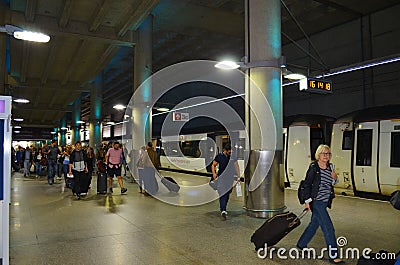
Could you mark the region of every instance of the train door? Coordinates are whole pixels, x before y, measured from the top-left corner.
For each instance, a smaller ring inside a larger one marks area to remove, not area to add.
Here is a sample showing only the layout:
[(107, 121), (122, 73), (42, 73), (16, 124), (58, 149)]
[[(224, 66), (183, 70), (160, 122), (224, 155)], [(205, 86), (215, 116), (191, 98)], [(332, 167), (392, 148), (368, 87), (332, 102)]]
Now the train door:
[(353, 146), (353, 133), (350, 122), (343, 122), (339, 123), (335, 123), (333, 126), (331, 141), (331, 147), (332, 157), (330, 162), (335, 165), (335, 171), (338, 175), (339, 181), (335, 186), (335, 192), (339, 193), (343, 193), (353, 195), (353, 188), (351, 176), (351, 161)]
[(311, 160), (310, 147), (310, 127), (306, 125), (295, 125), (289, 127), (287, 131), (287, 148), (286, 152), (287, 160), (287, 173), (291, 188), (297, 189), (300, 181), (304, 179)]
[(382, 194), (389, 196), (396, 190), (400, 189), (400, 121), (390, 120), (384, 120), (380, 122), (379, 150), (379, 170), (378, 172), (380, 189)]
[(374, 122), (367, 122), (359, 123), (355, 129), (354, 154), (354, 160), (353, 164), (354, 174), (355, 187), (357, 191), (379, 193), (378, 181), (377, 174), (377, 169), (378, 135), (378, 121)]

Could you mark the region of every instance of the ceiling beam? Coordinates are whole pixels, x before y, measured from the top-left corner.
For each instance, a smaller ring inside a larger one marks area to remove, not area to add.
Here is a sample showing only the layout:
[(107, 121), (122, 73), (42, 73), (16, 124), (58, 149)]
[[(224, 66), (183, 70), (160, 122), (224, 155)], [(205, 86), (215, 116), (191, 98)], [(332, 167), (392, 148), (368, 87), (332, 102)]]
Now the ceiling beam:
[(25, 17), (26, 21), (31, 22), (35, 21), (36, 9), (37, 0), (26, 0)]
[(50, 49), (49, 53), (47, 57), (46, 64), (43, 70), (41, 77), (41, 84), (46, 84), (48, 77), (50, 69), (54, 66), (53, 65), (56, 55), (57, 42), (57, 38), (52, 40)]
[(23, 83), (25, 83), (28, 70), (28, 66), (30, 53), (30, 42), (26, 41), (24, 42), (23, 43), (23, 51), (21, 67), (20, 76), (20, 81)]
[(77, 82), (69, 82), (64, 85), (63, 85), (58, 81), (53, 80), (49, 80), (45, 83), (47, 84), (42, 84), (40, 79), (38, 78), (30, 78), (28, 83), (24, 84), (25, 85), (18, 84), (14, 84), (13, 83), (12, 88), (14, 92), (18, 92), (18, 90), (24, 90), (28, 89), (32, 90), (33, 89), (37, 89), (49, 91), (56, 90), (60, 91), (63, 90), (71, 92), (69, 93), (78, 92), (87, 92), (90, 90), (87, 88), (79, 86), (81, 85)]
[(108, 11), (112, 3), (112, 0), (103, 0), (102, 4), (99, 6), (98, 7), (93, 14), (89, 28), (89, 31), (96, 31), (97, 29), (100, 25)]
[(346, 12), (356, 16), (359, 17), (363, 16), (363, 14), (359, 12), (345, 6), (331, 1), (329, 0), (312, 0), (314, 1), (329, 7), (331, 7), (337, 10)]
[(127, 31), (131, 28), (135, 31), (148, 16), (151, 12), (158, 4), (161, 0), (143, 0), (135, 7), (133, 7), (133, 12), (129, 14), (128, 15), (122, 23), (120, 23), (120, 26), (118, 30), (118, 34), (117, 35), (121, 37), (125, 35)]
[(55, 36), (61, 36), (71, 38), (84, 39), (97, 42), (98, 43), (112, 44), (118, 46), (123, 46), (134, 47), (134, 41), (130, 34), (124, 37), (120, 37), (116, 35), (114, 28), (111, 27), (99, 26), (96, 32), (90, 32), (86, 23), (78, 21), (69, 21), (65, 28), (60, 27), (56, 18), (49, 17), (41, 15), (36, 15), (35, 23), (28, 22), (26, 21), (23, 13), (15, 11), (11, 11), (11, 19), (10, 23), (31, 31), (38, 31)]
[(63, 6), (61, 10), (60, 15), (59, 26), (63, 28), (65, 28), (69, 20), (71, 11), (72, 10), (72, 6), (73, 0), (64, 0), (63, 2)]
[[(102, 58), (99, 58), (98, 62), (92, 71), (86, 76), (81, 80), (86, 80), (81, 85), (81, 86), (85, 86), (87, 82), (95, 78), (106, 66), (115, 55), (118, 51), (120, 47), (112, 45), (109, 45), (101, 57)], [(89, 91), (89, 89), (86, 90)]]
[(73, 58), (72, 58), (62, 81), (61, 84), (64, 85), (67, 83), (71, 75), (73, 70), (75, 70), (77, 66), (79, 61), (83, 59), (84, 53), (86, 49), (89, 44), (87, 40), (81, 40), (79, 45), (73, 54), (74, 54)]

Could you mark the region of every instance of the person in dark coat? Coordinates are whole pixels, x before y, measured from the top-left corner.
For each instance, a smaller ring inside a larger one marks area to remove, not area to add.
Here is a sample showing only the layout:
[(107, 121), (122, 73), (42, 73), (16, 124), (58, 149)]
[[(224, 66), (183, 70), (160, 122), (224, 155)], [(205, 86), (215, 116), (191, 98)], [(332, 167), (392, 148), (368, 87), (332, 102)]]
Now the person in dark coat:
[[(223, 147), (223, 152), (217, 155), (214, 160), (211, 168), (213, 175), (213, 180), (218, 180), (217, 189), (219, 196), (220, 209), (223, 220), (226, 220), (227, 214), (227, 206), (232, 189), (235, 178), (237, 178), (237, 181), (240, 181), (240, 169), (236, 158), (231, 156), (232, 153), (231, 146), (228, 144)], [(216, 168), (218, 165), (218, 172), (216, 172)]]
[(316, 161), (310, 164), (304, 183), (304, 192), (306, 195), (305, 208), (312, 211), (311, 221), (296, 244), (299, 249), (305, 249), (311, 240), (320, 226), (324, 235), (329, 257), (331, 263), (338, 264), (345, 263), (338, 257), (338, 250), (337, 241), (333, 224), (326, 208), (331, 208), (332, 201), (335, 196), (334, 193), (333, 185), (338, 182), (338, 177), (334, 170), (334, 165), (329, 163), (331, 156), (331, 152), (329, 146), (325, 145), (320, 145), (317, 149), (315, 155)]

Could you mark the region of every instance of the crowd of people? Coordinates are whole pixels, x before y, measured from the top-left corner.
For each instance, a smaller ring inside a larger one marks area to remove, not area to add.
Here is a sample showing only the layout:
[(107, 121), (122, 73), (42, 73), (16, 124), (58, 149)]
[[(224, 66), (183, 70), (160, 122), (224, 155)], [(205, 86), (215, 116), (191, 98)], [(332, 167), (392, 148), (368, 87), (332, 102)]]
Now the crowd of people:
[(21, 145), (15, 149), (11, 147), (12, 165), (13, 171), (23, 171), (25, 177), (36, 176), (37, 178), (41, 176), (47, 176), (47, 181), (49, 185), (53, 185), (56, 177), (60, 180), (64, 179), (67, 188), (71, 188), (74, 194), (80, 199), (82, 193), (87, 193), (92, 181), (92, 176), (96, 169), (97, 161), (103, 161), (108, 166), (108, 176), (110, 184), (110, 190), (112, 193), (112, 179), (115, 175), (121, 188), (121, 193), (126, 193), (127, 189), (123, 185), (121, 174), (121, 166), (125, 167), (125, 176), (128, 169), (126, 163), (123, 151), (119, 143), (115, 142), (104, 143), (100, 148), (95, 151), (91, 146), (83, 146), (79, 140), (74, 145), (58, 146), (56, 140), (52, 140), (50, 145), (43, 144), (43, 147), (26, 146), (24, 149)]

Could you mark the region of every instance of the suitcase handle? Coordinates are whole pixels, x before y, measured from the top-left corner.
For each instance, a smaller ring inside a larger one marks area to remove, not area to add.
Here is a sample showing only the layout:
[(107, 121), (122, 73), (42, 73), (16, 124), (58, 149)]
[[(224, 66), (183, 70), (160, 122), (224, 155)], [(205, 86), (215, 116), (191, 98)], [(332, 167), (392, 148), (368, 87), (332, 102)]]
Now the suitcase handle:
[(292, 227), (296, 222), (296, 221), (301, 219), (308, 213), (308, 209), (305, 208), (300, 215), (293, 220), (289, 225), (289, 227)]

